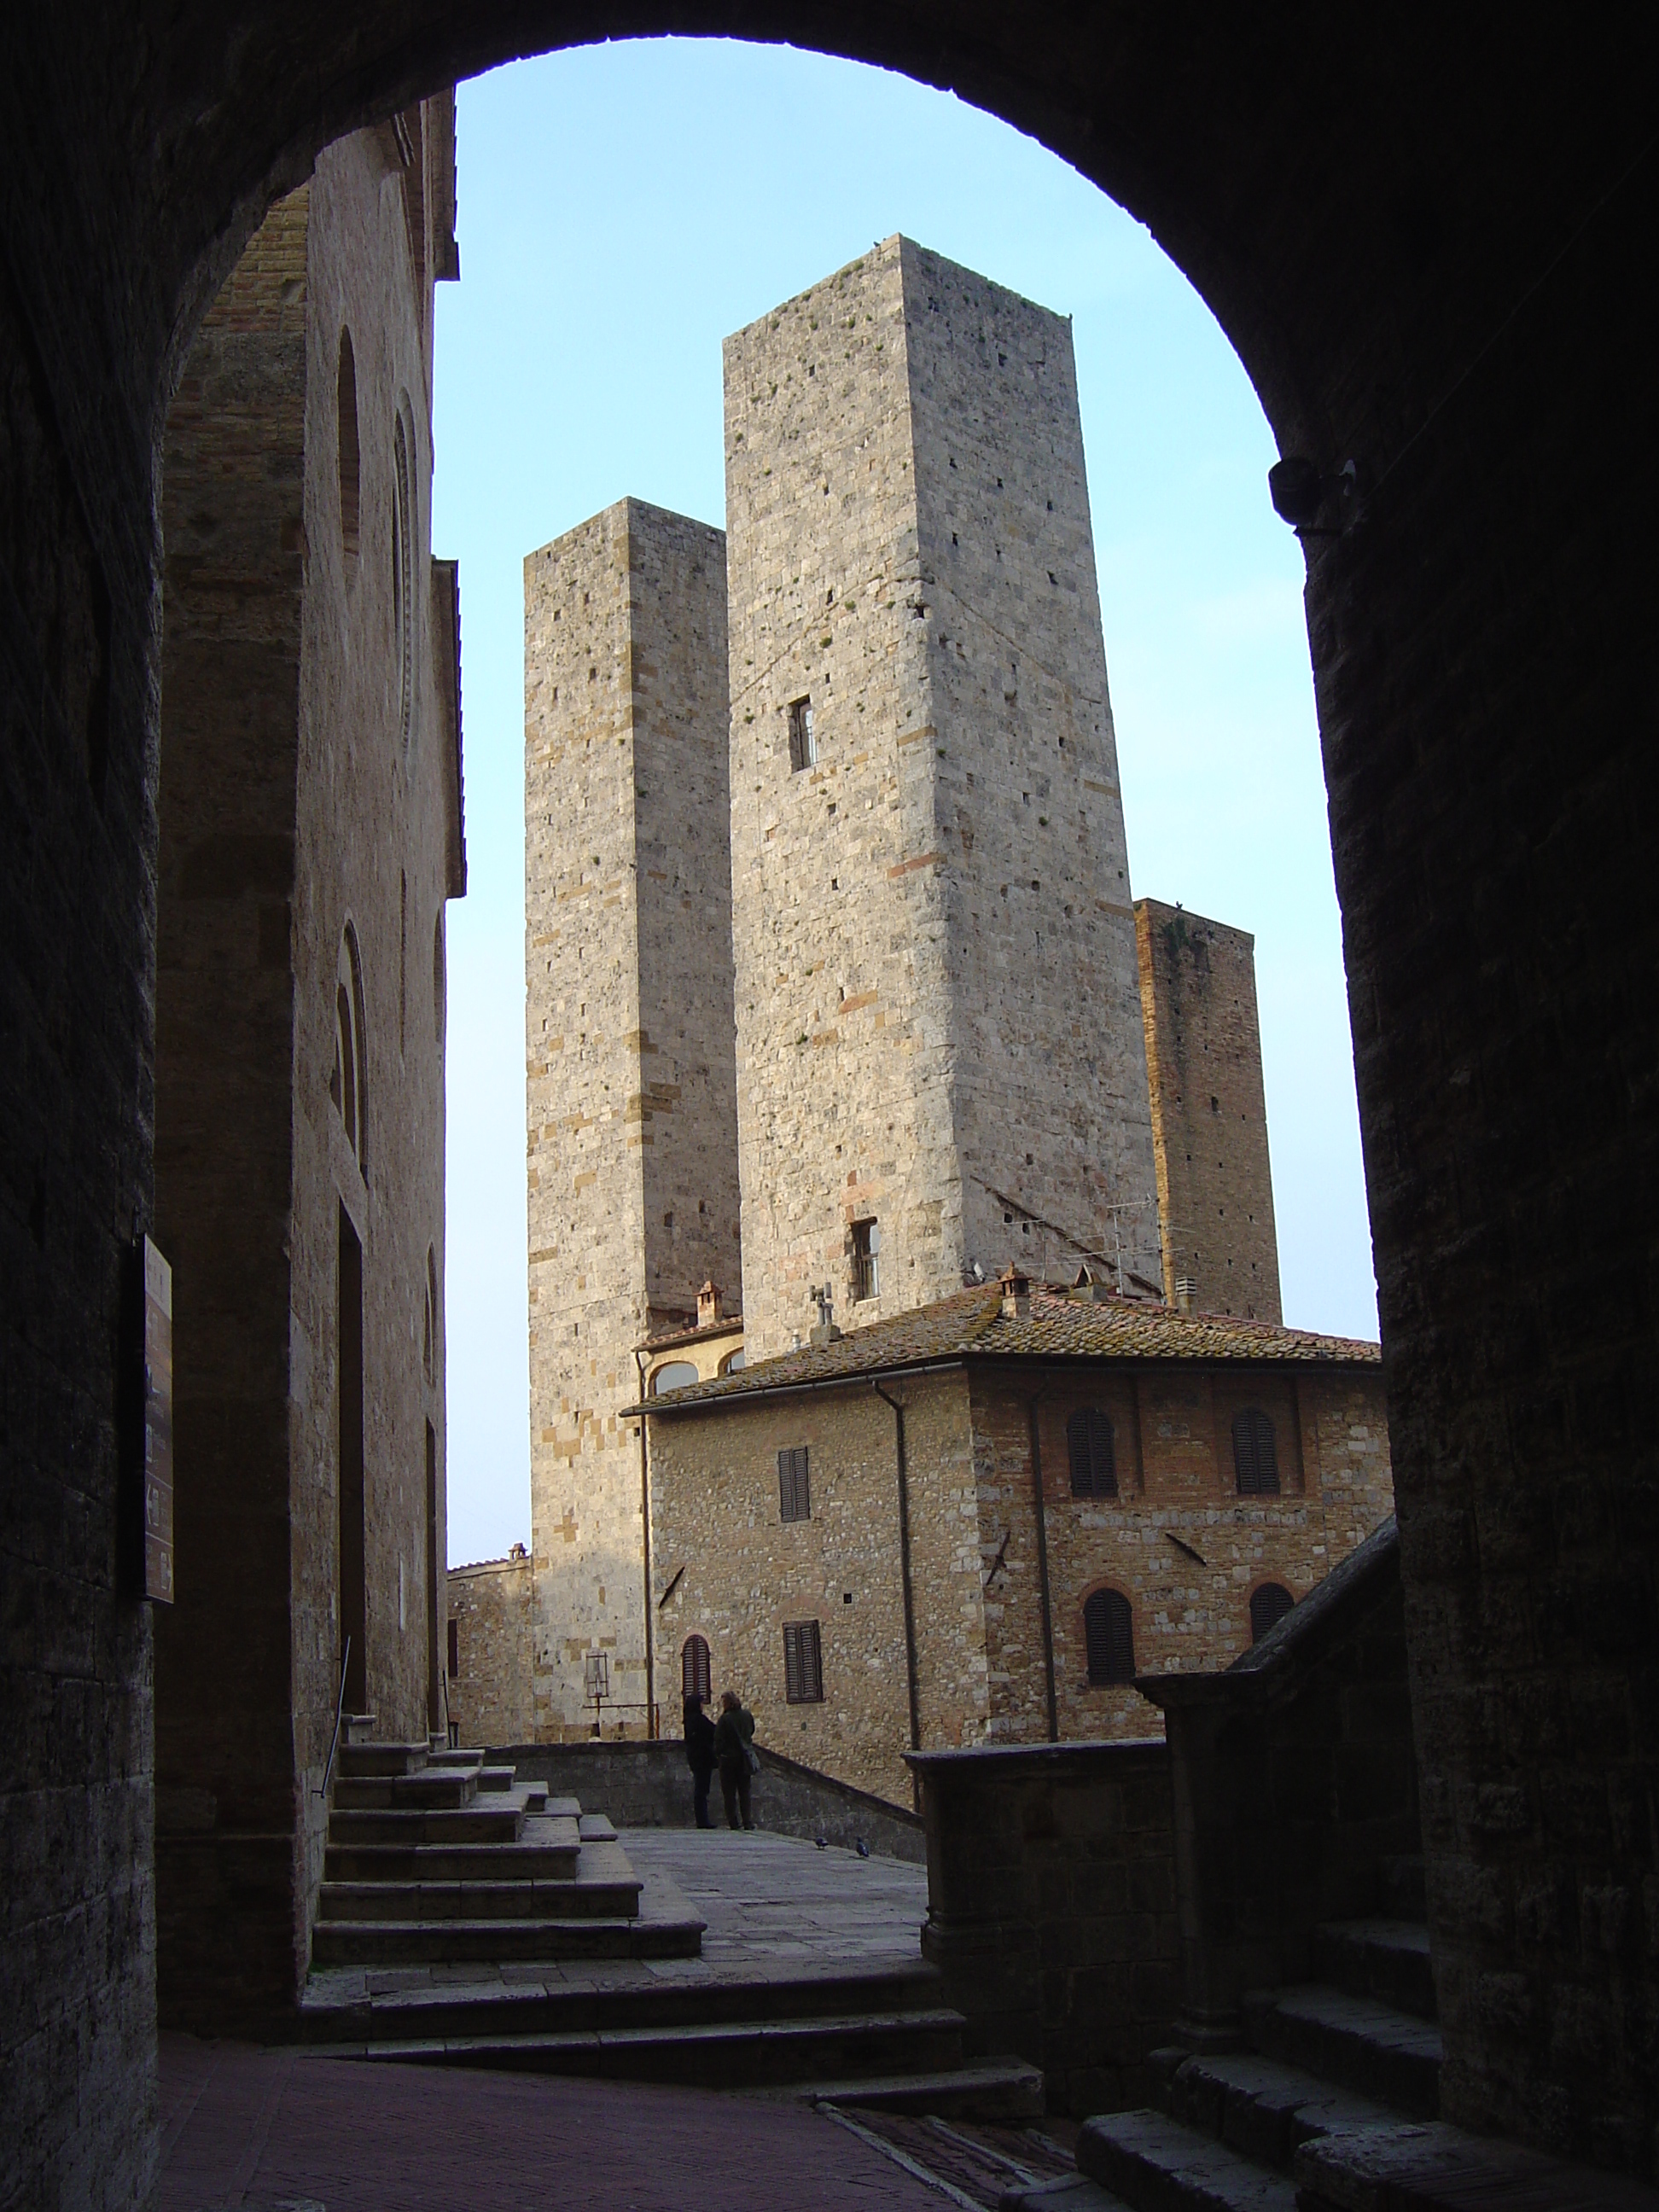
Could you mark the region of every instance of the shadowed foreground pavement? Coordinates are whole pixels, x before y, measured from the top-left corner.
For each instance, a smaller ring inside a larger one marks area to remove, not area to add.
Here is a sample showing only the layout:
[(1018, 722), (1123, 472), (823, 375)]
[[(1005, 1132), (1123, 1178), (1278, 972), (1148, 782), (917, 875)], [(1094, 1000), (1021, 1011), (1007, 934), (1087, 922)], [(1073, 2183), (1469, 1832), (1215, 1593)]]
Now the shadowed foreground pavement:
[(195, 2212), (307, 2198), (333, 2212), (544, 2212), (550, 2203), (571, 2212), (772, 2212), (786, 2203), (796, 2212), (939, 2212), (940, 2197), (828, 2118), (805, 2107), (671, 2088), (354, 2062), (165, 2034), (161, 2040), (162, 2170), (155, 2212)]

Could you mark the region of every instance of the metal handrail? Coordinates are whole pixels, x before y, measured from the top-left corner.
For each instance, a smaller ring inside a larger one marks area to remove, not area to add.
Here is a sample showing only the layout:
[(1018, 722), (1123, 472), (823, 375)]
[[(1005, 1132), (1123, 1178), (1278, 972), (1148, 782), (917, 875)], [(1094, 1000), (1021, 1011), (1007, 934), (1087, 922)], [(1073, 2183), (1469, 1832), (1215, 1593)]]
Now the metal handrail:
[(337, 1749), (343, 1716), (345, 1688), (352, 1640), (348, 1633), (344, 1646), (334, 1729), (322, 1784), (313, 1794), (325, 1796), (330, 1784), (332, 1765)]

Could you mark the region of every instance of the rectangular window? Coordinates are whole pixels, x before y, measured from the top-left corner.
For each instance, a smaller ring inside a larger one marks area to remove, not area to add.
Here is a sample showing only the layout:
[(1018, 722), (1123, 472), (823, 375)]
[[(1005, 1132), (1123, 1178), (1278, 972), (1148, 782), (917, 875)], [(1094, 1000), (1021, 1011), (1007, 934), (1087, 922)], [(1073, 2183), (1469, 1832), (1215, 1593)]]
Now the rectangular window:
[(815, 1620), (783, 1624), (787, 1700), (790, 1705), (823, 1701), (819, 1621)]
[(807, 1447), (781, 1449), (778, 1454), (778, 1468), (781, 1521), (787, 1522), (811, 1519), (811, 1510)]
[(449, 1679), (453, 1680), (459, 1679), (459, 1622), (453, 1618), (447, 1622), (447, 1669)]
[(813, 715), (810, 698), (804, 697), (791, 703), (788, 708), (790, 762), (792, 772), (800, 772), (814, 765), (817, 758), (813, 726)]
[(875, 1219), (867, 1219), (853, 1224), (854, 1255), (854, 1298), (855, 1302), (873, 1299), (878, 1296), (879, 1284), (878, 1256), (880, 1249), (878, 1225)]

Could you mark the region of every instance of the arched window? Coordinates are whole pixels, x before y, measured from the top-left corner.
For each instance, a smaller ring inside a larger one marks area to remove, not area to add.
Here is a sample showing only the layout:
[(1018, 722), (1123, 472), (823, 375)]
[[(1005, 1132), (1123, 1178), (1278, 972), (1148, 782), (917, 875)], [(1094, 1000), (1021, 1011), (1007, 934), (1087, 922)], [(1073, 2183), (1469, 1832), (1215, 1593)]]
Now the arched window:
[(1115, 1589), (1096, 1590), (1085, 1601), (1084, 1613), (1088, 1678), (1091, 1686), (1133, 1682), (1135, 1676), (1132, 1611), (1128, 1598)]
[(393, 647), (399, 670), (399, 730), (402, 743), (406, 746), (410, 732), (413, 702), (414, 647), (414, 494), (411, 443), (404, 404), (400, 404), (394, 421), (394, 471), (392, 554), (392, 578)]
[(707, 1704), (712, 1696), (712, 1678), (709, 1646), (703, 1637), (694, 1633), (686, 1638), (682, 1649), (682, 1698), (697, 1696)]
[(435, 1380), (437, 1285), (434, 1249), (429, 1245), (426, 1259), (426, 1277), (422, 1330), (422, 1358), (424, 1372), (428, 1384)]
[(1097, 1407), (1079, 1408), (1069, 1418), (1066, 1427), (1072, 1495), (1080, 1498), (1115, 1497), (1119, 1493), (1115, 1471), (1113, 1426), (1107, 1414)]
[(671, 1361), (657, 1369), (651, 1378), (652, 1395), (659, 1396), (695, 1383), (700, 1379), (696, 1364), (686, 1361)]
[(360, 503), (360, 439), (354, 349), (349, 330), (342, 326), (337, 385), (338, 479), (341, 539), (348, 580), (355, 577), (359, 550)]
[(1296, 1601), (1291, 1591), (1277, 1583), (1265, 1583), (1252, 1594), (1249, 1603), (1252, 1644), (1261, 1642), (1292, 1608)]
[(742, 1371), (745, 1364), (744, 1352), (741, 1347), (726, 1357), (720, 1365), (720, 1373), (723, 1376), (738, 1374)]
[(1269, 1416), (1259, 1408), (1249, 1407), (1239, 1413), (1231, 1423), (1237, 1494), (1242, 1495), (1274, 1495), (1279, 1492), (1273, 1425)]
[(361, 1170), (366, 1173), (366, 1053), (361, 963), (355, 931), (349, 922), (343, 932), (337, 965), (335, 1055), (329, 1094), (339, 1113), (350, 1148)]

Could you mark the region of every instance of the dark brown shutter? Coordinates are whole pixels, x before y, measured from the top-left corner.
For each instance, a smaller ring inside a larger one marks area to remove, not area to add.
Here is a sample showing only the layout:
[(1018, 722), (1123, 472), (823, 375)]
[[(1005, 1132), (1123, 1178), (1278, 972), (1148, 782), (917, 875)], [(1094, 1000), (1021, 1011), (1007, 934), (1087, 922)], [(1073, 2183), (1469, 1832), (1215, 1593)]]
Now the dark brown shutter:
[(1277, 1468), (1274, 1431), (1271, 1418), (1259, 1408), (1246, 1408), (1233, 1419), (1232, 1433), (1237, 1493), (1241, 1495), (1277, 1495), (1280, 1487)]
[(1252, 1595), (1249, 1606), (1252, 1643), (1260, 1642), (1293, 1607), (1295, 1601), (1291, 1591), (1283, 1586), (1273, 1583), (1267, 1583), (1258, 1588)]
[(1135, 1675), (1132, 1612), (1128, 1599), (1118, 1591), (1109, 1589), (1094, 1592), (1085, 1605), (1085, 1644), (1089, 1683), (1092, 1686), (1133, 1682)]
[(823, 1690), (820, 1623), (815, 1620), (783, 1625), (787, 1703), (796, 1704), (823, 1701)]
[(1114, 1433), (1109, 1418), (1098, 1407), (1086, 1407), (1073, 1413), (1066, 1425), (1072, 1493), (1074, 1497), (1115, 1497), (1119, 1493), (1115, 1473)]
[(695, 1633), (686, 1638), (682, 1649), (682, 1698), (699, 1697), (707, 1704), (712, 1694), (712, 1675), (709, 1648), (706, 1640), (699, 1634)]
[(781, 1449), (778, 1454), (778, 1468), (781, 1520), (787, 1522), (811, 1518), (808, 1447)]

